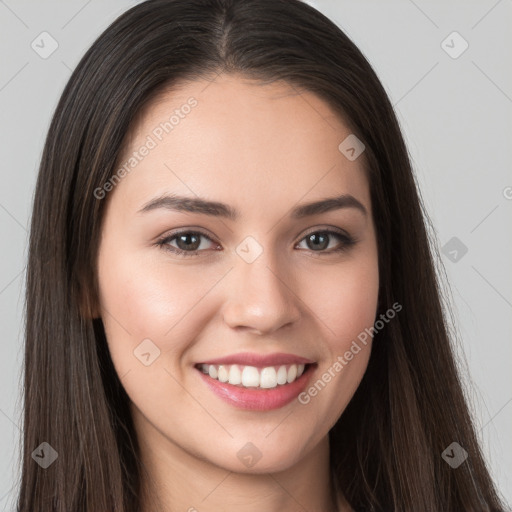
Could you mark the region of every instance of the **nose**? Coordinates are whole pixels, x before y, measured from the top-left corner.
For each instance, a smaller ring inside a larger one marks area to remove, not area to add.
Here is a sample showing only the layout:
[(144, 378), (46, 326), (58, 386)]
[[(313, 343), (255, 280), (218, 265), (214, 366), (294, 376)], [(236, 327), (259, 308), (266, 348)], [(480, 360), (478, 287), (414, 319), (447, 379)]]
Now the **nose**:
[(230, 327), (237, 330), (246, 330), (259, 334), (269, 334), (283, 327), (292, 325), (300, 319), (301, 311), (300, 305), (301, 301), (297, 294), (296, 287), (290, 277), (290, 273), (283, 270), (283, 265), (278, 266), (275, 259), (266, 256), (269, 251), (264, 251), (253, 263), (248, 263), (241, 259), (235, 262), (235, 267), (230, 273), (229, 281), (226, 285), (227, 297), (223, 307), (223, 317), (226, 324)]

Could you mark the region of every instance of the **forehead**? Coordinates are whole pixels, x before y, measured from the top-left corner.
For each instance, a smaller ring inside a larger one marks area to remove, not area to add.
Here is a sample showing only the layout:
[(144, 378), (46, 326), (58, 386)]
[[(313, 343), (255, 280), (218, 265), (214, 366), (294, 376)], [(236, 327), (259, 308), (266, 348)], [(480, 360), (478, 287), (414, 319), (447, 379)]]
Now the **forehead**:
[(345, 193), (353, 195), (371, 209), (363, 156), (353, 161), (348, 160), (337, 147), (352, 131), (323, 99), (308, 91), (302, 91), (282, 81), (263, 85), (239, 76), (221, 75), (212, 81), (200, 80), (181, 84), (160, 94), (146, 106), (132, 126), (117, 166), (126, 170), (114, 193), (122, 192), (125, 206), (133, 210), (157, 195), (171, 192), (206, 197), (230, 203), (241, 211), (256, 208), (260, 213), (298, 202)]

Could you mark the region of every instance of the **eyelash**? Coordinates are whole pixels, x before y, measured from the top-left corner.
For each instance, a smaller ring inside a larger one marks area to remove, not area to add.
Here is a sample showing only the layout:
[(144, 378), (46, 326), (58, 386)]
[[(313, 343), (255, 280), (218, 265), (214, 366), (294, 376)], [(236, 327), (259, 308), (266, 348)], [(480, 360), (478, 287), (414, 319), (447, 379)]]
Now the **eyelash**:
[[(207, 234), (199, 230), (183, 230), (169, 235), (165, 235), (156, 241), (155, 245), (165, 251), (169, 251), (180, 256), (187, 257), (191, 257), (198, 256), (202, 250), (184, 251), (175, 247), (169, 246), (169, 242), (184, 234), (189, 234), (200, 235), (215, 243)], [(341, 246), (336, 249), (318, 251), (309, 250), (310, 253), (325, 255), (338, 254), (346, 251), (357, 243), (356, 239), (338, 230), (327, 229), (326, 230), (318, 229), (306, 233), (299, 243), (303, 241), (309, 236), (313, 234), (325, 234), (337, 236), (341, 241)]]

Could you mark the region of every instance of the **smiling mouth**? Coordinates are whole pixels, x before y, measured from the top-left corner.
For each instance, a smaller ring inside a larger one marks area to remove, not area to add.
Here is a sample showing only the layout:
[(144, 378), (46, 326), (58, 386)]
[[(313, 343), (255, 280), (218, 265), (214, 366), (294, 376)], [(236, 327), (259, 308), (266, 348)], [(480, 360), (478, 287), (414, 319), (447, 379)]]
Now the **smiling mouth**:
[(285, 386), (294, 382), (316, 365), (316, 363), (311, 364), (287, 364), (263, 367), (235, 364), (196, 364), (195, 368), (215, 380), (241, 388), (256, 389), (271, 389)]

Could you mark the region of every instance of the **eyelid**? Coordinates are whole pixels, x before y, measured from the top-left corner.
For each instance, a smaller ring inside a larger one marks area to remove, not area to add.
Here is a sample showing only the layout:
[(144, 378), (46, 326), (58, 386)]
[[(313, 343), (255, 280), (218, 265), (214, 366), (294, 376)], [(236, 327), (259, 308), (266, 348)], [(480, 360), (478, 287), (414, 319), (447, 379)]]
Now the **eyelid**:
[[(182, 234), (197, 234), (206, 238), (217, 245), (221, 245), (215, 238), (201, 228), (190, 227), (178, 228), (176, 230), (166, 233), (157, 239), (155, 244), (163, 249), (182, 256), (196, 256), (205, 250), (184, 251), (175, 247), (166, 247), (168, 242), (175, 239)], [(330, 235), (338, 235), (342, 240), (342, 244), (341, 248), (327, 251), (314, 251), (310, 250), (308, 252), (328, 255), (341, 252), (356, 244), (359, 240), (351, 235), (343, 229), (332, 226), (315, 226), (300, 236), (300, 238), (294, 243), (294, 247), (305, 239), (308, 235), (316, 233), (327, 233)]]
[[(201, 228), (191, 227), (185, 228), (178, 228), (174, 231), (168, 232), (158, 238), (155, 243), (158, 246), (160, 246), (165, 249), (167, 244), (165, 243), (175, 239), (179, 236), (183, 234), (197, 234), (202, 236), (210, 241), (215, 244), (220, 245), (220, 243), (215, 240), (215, 238)], [(181, 251), (179, 248), (171, 247), (170, 251), (180, 253), (180, 251), (189, 255), (193, 255), (197, 253), (204, 252), (199, 250), (193, 251)]]
[(305, 237), (311, 234), (319, 232), (333, 232), (339, 235), (355, 241), (354, 237), (350, 235), (347, 231), (343, 230), (343, 229), (332, 226), (317, 226), (312, 228), (302, 235), (298, 242), (302, 241)]
[(326, 255), (324, 256), (339, 254), (348, 250), (359, 242), (359, 239), (349, 233), (345, 230), (332, 226), (316, 226), (301, 236), (301, 238), (295, 243), (297, 244), (302, 242), (308, 235), (316, 233), (326, 233), (331, 236), (336, 234), (341, 240), (341, 247), (335, 249), (320, 251), (306, 250), (310, 253), (319, 256)]

